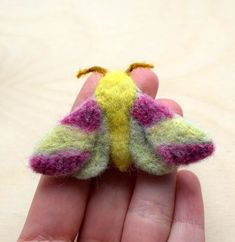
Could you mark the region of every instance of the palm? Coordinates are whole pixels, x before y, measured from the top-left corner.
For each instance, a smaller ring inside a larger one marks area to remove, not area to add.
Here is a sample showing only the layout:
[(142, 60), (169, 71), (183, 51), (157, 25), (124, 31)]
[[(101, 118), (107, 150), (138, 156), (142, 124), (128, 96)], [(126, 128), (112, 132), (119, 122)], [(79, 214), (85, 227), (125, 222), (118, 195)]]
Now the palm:
[[(19, 241), (39, 240), (60, 241), (72, 241), (78, 233), (78, 241), (83, 242), (97, 242), (101, 241), (124, 242), (143, 241), (150, 242), (155, 241), (163, 242), (167, 241), (172, 242), (181, 241), (204, 242), (204, 223), (203, 206), (199, 182), (195, 176), (190, 172), (185, 171), (159, 177), (153, 176), (138, 172), (134, 172), (131, 174), (121, 173), (114, 169), (111, 169), (99, 178), (91, 181), (83, 181), (72, 178), (55, 178), (42, 176), (28, 215), (27, 220), (20, 237)], [(157, 78), (151, 71), (140, 68), (133, 71), (132, 76), (142, 90), (154, 97), (158, 86)], [(99, 78), (99, 75), (92, 75), (85, 84), (75, 103), (74, 107), (92, 93)], [(177, 104), (169, 100), (161, 100), (167, 105), (175, 111), (181, 114), (181, 109)]]

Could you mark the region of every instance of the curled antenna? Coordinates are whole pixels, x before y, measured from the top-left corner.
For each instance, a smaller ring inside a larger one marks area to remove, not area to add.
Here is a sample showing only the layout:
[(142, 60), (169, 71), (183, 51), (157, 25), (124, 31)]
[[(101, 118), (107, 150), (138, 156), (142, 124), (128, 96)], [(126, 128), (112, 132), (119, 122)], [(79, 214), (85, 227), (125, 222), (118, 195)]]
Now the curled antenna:
[(104, 75), (107, 73), (107, 69), (103, 68), (99, 66), (95, 66), (85, 69), (83, 69), (79, 70), (77, 74), (77, 78), (81, 78), (80, 77), (87, 74), (91, 72), (96, 72), (100, 73)]
[(154, 68), (154, 65), (145, 63), (134, 63), (130, 65), (126, 71), (127, 74), (130, 74), (130, 72), (139, 67), (148, 68)]

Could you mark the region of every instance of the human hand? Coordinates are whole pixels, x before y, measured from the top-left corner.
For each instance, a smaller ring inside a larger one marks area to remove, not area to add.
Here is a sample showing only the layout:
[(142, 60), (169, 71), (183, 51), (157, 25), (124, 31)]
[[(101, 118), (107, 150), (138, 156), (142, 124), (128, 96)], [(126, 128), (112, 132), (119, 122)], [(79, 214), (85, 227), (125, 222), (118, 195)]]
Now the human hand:
[[(95, 179), (82, 181), (74, 178), (58, 178), (45, 176), (41, 176), (41, 178), (29, 211), (27, 219), (18, 241), (73, 241), (78, 233), (77, 241), (82, 242), (143, 242), (205, 242), (203, 203), (200, 184), (197, 178), (192, 172), (186, 171), (182, 171), (162, 176), (153, 176), (139, 171), (131, 173), (122, 173), (113, 168), (107, 171), (100, 177)], [(158, 80), (155, 74), (150, 70), (142, 68), (138, 68), (132, 71), (131, 76), (142, 91), (155, 98), (158, 87)], [(101, 75), (94, 73), (87, 80), (84, 85), (73, 106), (73, 109), (90, 96), (91, 96)], [(182, 111), (179, 105), (173, 101), (168, 99), (158, 99), (162, 104), (166, 105), (175, 112), (182, 115)]]

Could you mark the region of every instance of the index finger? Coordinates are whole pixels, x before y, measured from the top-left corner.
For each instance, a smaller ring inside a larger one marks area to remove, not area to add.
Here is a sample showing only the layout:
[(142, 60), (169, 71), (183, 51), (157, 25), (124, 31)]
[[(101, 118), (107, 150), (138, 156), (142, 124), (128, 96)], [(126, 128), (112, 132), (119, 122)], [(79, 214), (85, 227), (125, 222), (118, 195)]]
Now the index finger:
[[(27, 241), (35, 239), (62, 240), (69, 241), (73, 240), (77, 234), (77, 230), (80, 226), (84, 215), (90, 184), (90, 180), (83, 181), (71, 177), (59, 178), (42, 175), (36, 191), (24, 226), (20, 236), (19, 241)], [(97, 83), (101, 75), (94, 73), (87, 79), (78, 96), (77, 97), (72, 109), (73, 109), (90, 96), (91, 96), (95, 89)]]

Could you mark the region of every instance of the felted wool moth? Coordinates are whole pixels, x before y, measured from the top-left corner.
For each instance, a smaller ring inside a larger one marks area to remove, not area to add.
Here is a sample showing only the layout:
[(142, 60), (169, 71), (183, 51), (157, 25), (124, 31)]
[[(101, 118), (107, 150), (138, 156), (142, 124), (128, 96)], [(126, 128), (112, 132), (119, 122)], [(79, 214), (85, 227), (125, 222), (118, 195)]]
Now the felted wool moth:
[(141, 63), (137, 63), (130, 65), (126, 72), (118, 71), (109, 72), (105, 69), (100, 67), (94, 67), (80, 71), (78, 77), (92, 71), (103, 73), (103, 77), (100, 79), (93, 96), (84, 101), (76, 110), (64, 117), (56, 127), (39, 143), (30, 159), (30, 166), (34, 171), (45, 175), (58, 176), (72, 176), (81, 179), (86, 179), (98, 176), (107, 169), (111, 162), (119, 171), (124, 172), (133, 167), (154, 175), (163, 175), (171, 172), (181, 165), (185, 165), (205, 158), (213, 153), (214, 147), (212, 140), (204, 132), (153, 99), (149, 96), (143, 93), (135, 84), (129, 74), (134, 69), (138, 67), (152, 68), (152, 65)]

